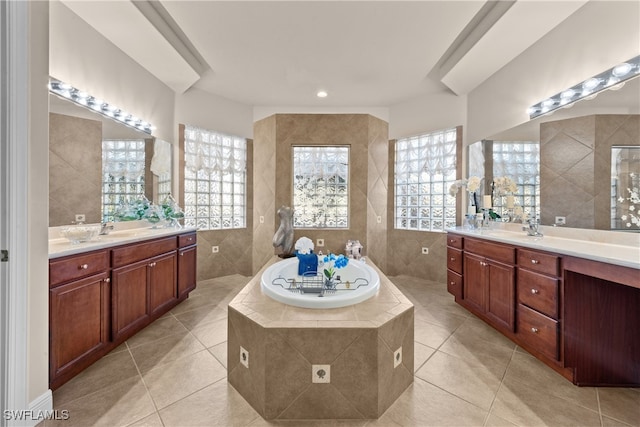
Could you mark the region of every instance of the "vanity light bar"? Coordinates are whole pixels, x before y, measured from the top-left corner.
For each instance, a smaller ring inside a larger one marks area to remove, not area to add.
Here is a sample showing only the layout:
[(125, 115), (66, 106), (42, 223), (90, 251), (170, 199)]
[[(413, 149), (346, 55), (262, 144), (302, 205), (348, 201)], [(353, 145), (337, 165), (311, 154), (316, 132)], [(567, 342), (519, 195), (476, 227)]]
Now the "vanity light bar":
[(594, 96), (599, 92), (606, 89), (616, 90), (623, 86), (624, 82), (640, 75), (640, 55), (615, 66), (599, 74), (576, 85), (552, 96), (528, 108), (528, 112), (530, 120), (553, 111), (567, 106), (577, 101)]
[(81, 105), (124, 124), (128, 126), (149, 134), (155, 129), (151, 124), (123, 110), (89, 94), (61, 81), (51, 78), (48, 86), (50, 92), (69, 100), (77, 104)]

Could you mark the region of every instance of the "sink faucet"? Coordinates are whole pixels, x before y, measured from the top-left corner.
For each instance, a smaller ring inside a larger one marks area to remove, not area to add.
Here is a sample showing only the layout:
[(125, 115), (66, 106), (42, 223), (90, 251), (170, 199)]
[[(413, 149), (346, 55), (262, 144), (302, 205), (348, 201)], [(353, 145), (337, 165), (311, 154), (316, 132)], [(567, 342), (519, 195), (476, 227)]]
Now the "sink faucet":
[(114, 229), (114, 225), (113, 224), (108, 222), (105, 222), (101, 224), (101, 229), (99, 235), (108, 235), (110, 231), (111, 231)]
[(528, 228), (524, 227), (523, 226), (523, 230), (526, 230), (528, 236), (542, 237), (544, 235), (543, 234), (539, 232), (539, 225), (538, 221), (534, 218), (533, 218), (529, 220), (529, 224)]

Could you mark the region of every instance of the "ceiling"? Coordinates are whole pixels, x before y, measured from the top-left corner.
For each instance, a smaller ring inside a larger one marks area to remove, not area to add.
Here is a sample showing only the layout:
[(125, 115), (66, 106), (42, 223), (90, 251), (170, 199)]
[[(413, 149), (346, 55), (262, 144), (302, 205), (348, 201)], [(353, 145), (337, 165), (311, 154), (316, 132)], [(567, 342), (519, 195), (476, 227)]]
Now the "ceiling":
[[(251, 106), (331, 107), (387, 107), (426, 95), (448, 92), (464, 96), (534, 43), (583, 5), (585, 1), (543, 1), (539, 0), (486, 2), (478, 0), (466, 1), (251, 1), (99, 1), (61, 0), (65, 5), (156, 77), (179, 94), (192, 87)], [(316, 98), (318, 89), (328, 91), (328, 98)]]

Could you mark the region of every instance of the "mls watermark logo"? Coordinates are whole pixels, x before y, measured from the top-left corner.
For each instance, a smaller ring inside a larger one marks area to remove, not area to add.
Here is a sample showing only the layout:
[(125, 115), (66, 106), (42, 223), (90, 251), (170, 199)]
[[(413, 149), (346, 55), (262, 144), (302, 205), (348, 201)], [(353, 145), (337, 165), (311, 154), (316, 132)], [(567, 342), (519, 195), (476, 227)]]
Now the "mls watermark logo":
[(68, 410), (3, 410), (3, 416), (5, 420), (22, 421), (27, 421), (34, 420), (38, 421), (47, 420), (67, 420), (70, 418), (70, 414)]

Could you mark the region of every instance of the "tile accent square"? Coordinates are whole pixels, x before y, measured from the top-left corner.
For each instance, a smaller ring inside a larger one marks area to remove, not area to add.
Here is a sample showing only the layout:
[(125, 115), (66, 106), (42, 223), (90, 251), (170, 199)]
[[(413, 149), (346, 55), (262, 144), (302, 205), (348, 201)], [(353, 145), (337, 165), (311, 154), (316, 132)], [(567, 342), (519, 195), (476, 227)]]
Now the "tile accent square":
[(330, 365), (312, 365), (312, 383), (330, 383)]

